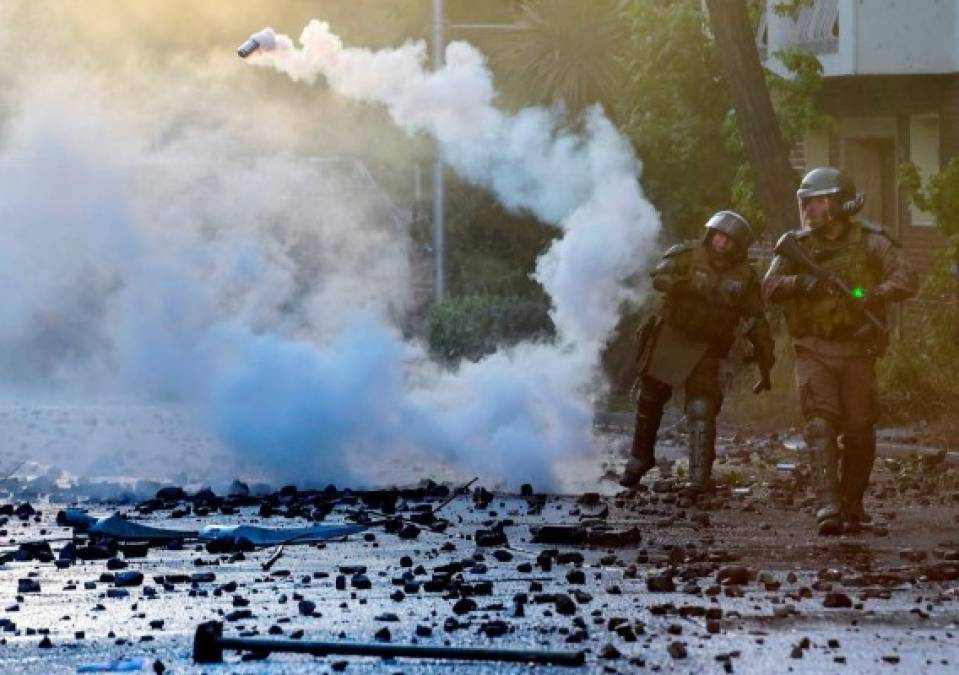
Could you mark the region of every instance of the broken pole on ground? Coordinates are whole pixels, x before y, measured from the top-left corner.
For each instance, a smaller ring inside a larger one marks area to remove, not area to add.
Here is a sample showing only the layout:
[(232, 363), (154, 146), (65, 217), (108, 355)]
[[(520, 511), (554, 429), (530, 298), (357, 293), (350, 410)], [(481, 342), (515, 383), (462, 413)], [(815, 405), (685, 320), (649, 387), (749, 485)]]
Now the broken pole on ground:
[(385, 643), (353, 643), (237, 638), (224, 638), (222, 622), (211, 621), (200, 624), (196, 629), (194, 640), (193, 659), (195, 663), (222, 663), (224, 650), (238, 650), (264, 653), (283, 652), (311, 654), (315, 656), (338, 655), (375, 656), (386, 658), (420, 658), (450, 660), (526, 663), (578, 667), (584, 664), (584, 655), (582, 651), (569, 652), (534, 650), (514, 650), (452, 647), (423, 645), (396, 645)]

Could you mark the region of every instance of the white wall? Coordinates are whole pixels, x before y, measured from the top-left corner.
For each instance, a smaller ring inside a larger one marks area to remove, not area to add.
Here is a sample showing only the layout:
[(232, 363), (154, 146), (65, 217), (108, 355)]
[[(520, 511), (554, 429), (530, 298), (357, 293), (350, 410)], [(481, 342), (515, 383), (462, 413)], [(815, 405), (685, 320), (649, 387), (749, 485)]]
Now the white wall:
[(941, 73), (959, 70), (956, 59), (956, 44), (955, 19), (958, 3), (954, 0), (845, 0), (857, 4), (856, 43), (856, 74)]
[[(959, 0), (839, 0), (839, 36), (838, 51), (819, 55), (826, 76), (866, 74), (915, 74), (959, 72)], [(794, 45), (795, 25), (791, 18), (777, 16), (772, 8), (779, 0), (767, 0), (767, 18), (769, 29), (768, 54)], [(777, 59), (768, 58), (767, 67), (781, 74), (786, 73)]]
[(825, 130), (818, 130), (814, 129), (809, 131), (804, 140), (804, 148), (805, 170), (809, 170), (814, 167), (819, 166), (830, 166), (829, 147), (830, 140), (829, 133)]

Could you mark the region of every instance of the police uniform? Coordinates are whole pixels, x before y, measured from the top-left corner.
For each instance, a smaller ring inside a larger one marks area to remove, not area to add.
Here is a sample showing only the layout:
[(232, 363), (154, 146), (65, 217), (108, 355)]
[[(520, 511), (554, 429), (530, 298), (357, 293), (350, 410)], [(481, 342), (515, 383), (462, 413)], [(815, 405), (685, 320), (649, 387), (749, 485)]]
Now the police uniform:
[[(815, 485), (820, 497), (817, 518), (821, 534), (836, 534), (844, 521), (855, 523), (865, 518), (862, 501), (875, 457), (875, 427), (878, 409), (874, 364), (885, 348), (885, 334), (871, 325), (866, 315), (867, 309), (884, 325), (886, 302), (903, 300), (916, 294), (916, 278), (899, 244), (883, 227), (850, 217), (862, 206), (862, 195), (857, 195), (849, 177), (835, 169), (825, 167), (807, 173), (799, 192), (800, 201), (819, 196), (836, 195), (844, 226), (841, 235), (831, 240), (822, 235), (822, 229), (803, 229), (795, 234), (803, 251), (829, 276), (840, 279), (854, 294), (846, 298), (815, 280), (795, 263), (782, 256), (775, 257), (763, 282), (763, 295), (768, 302), (781, 303), (796, 355), (795, 373), (801, 410), (806, 422), (804, 434), (813, 459)], [(841, 450), (837, 442), (840, 431), (843, 438)]]
[[(631, 457), (621, 481), (625, 487), (634, 487), (655, 463), (654, 447), (664, 408), (675, 387), (682, 386), (685, 391), (685, 408), (689, 432), (690, 489), (701, 490), (708, 486), (715, 453), (716, 417), (722, 405), (723, 393), (719, 377), (721, 359), (725, 357), (734, 341), (736, 329), (744, 318), (750, 321), (748, 335), (753, 344), (756, 360), (767, 373), (773, 362), (773, 345), (762, 305), (759, 277), (749, 264), (746, 255), (754, 237), (751, 225), (740, 214), (721, 210), (706, 223), (706, 234), (702, 240), (676, 245), (669, 249), (651, 274), (654, 288), (662, 294), (660, 309), (644, 324), (640, 332), (639, 365), (639, 393)], [(723, 232), (736, 243), (731, 255), (720, 255), (711, 248), (711, 240), (715, 232)]]

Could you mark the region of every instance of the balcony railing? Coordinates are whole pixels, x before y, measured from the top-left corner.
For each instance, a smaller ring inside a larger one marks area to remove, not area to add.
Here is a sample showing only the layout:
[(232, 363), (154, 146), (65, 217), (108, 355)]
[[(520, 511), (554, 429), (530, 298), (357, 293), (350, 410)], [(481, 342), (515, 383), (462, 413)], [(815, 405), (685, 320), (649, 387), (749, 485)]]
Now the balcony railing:
[[(796, 18), (785, 17), (788, 27), (786, 37), (773, 48), (796, 49), (816, 54), (837, 53), (839, 41), (839, 0), (817, 0), (813, 5), (803, 7)], [(768, 57), (768, 47), (767, 9), (761, 17), (756, 36), (757, 46), (762, 60)]]

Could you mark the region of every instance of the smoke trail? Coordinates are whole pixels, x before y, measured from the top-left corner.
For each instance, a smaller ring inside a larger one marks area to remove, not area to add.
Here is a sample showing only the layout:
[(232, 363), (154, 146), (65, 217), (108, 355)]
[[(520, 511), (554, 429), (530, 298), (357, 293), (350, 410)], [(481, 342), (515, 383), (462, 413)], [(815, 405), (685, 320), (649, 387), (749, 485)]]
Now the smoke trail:
[[(514, 476), (543, 478), (555, 458), (580, 452), (588, 442), (589, 396), (595, 393), (600, 349), (617, 322), (620, 305), (636, 298), (623, 281), (645, 262), (659, 228), (658, 215), (642, 194), (638, 182), (639, 165), (629, 145), (597, 107), (588, 111), (582, 136), (562, 129), (556, 114), (539, 107), (508, 115), (494, 107), (495, 89), (483, 55), (469, 44), (455, 41), (447, 47), (445, 67), (436, 72), (427, 72), (425, 46), (421, 41), (378, 51), (346, 48), (326, 23), (313, 20), (304, 29), (297, 49), (289, 37), (264, 29), (272, 48), (254, 53), (253, 63), (271, 66), (299, 81), (314, 82), (321, 74), (334, 91), (353, 100), (384, 105), (394, 122), (411, 135), (425, 131), (438, 141), (445, 159), (465, 178), (492, 191), (507, 208), (528, 211), (565, 232), (537, 262), (536, 275), (552, 299), (552, 313), (559, 337), (558, 345), (526, 345), (469, 365), (432, 385), (432, 404), (441, 410), (445, 404), (454, 408), (439, 418), (458, 430), (450, 436), (464, 446), (456, 453), (461, 459), (492, 460)], [(456, 394), (465, 391), (474, 397), (472, 406), (456, 408)], [(477, 448), (467, 441), (478, 433), (486, 438)], [(513, 414), (508, 420), (497, 415), (507, 410)], [(506, 401), (501, 410), (491, 401)]]
[(492, 191), (507, 208), (528, 210), (543, 221), (561, 226), (567, 233), (538, 262), (536, 275), (554, 302), (554, 320), (562, 337), (575, 343), (603, 341), (615, 325), (621, 303), (635, 299), (632, 291), (620, 283), (643, 263), (659, 229), (658, 215), (642, 194), (637, 180), (639, 167), (630, 146), (597, 107), (588, 112), (583, 136), (562, 130), (555, 114), (543, 108), (528, 108), (512, 116), (494, 107), (495, 89), (483, 55), (468, 43), (454, 41), (447, 46), (445, 66), (436, 73), (426, 70), (426, 48), (422, 41), (380, 51), (346, 48), (325, 22), (313, 20), (303, 29), (298, 49), (288, 36), (271, 34), (273, 49), (256, 52), (250, 62), (274, 67), (297, 81), (314, 82), (321, 74), (333, 90), (356, 101), (384, 104), (394, 122), (410, 134), (427, 132), (439, 142), (444, 158), (465, 178)]

